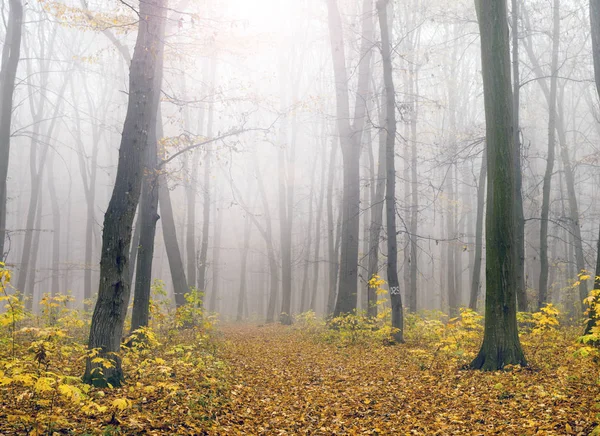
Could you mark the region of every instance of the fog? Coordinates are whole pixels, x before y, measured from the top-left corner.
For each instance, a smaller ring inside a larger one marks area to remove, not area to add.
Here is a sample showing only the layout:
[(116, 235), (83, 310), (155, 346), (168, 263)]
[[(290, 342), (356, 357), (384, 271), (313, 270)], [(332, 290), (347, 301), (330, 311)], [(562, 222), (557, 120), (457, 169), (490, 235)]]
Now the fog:
[[(154, 289), (162, 286), (175, 306), (174, 274), (166, 248), (173, 243), (181, 256), (187, 285), (204, 292), (204, 308), (226, 320), (275, 321), (284, 313), (286, 289), (290, 289), (292, 316), (311, 309), (322, 315), (331, 315), (341, 279), (344, 175), (339, 112), (340, 88), (346, 88), (354, 141), (360, 145), (357, 309), (368, 309), (368, 282), (374, 272), (386, 280), (387, 232), (384, 224), (377, 240), (371, 238), (378, 188), (382, 184), (380, 155), (387, 131), (380, 29), (374, 2), (307, 0), (170, 0), (167, 10), (163, 71), (157, 132), (159, 165), (156, 170), (168, 187), (176, 236), (169, 229), (164, 195), (160, 198), (151, 273)], [(23, 21), (20, 59), (16, 73), (10, 130), (4, 258), (14, 273), (13, 286), (30, 299), (32, 311), (44, 293), (71, 293), (78, 308), (98, 293), (104, 217), (114, 186), (130, 85), (129, 66), (138, 34), (139, 2), (110, 0), (28, 1)], [(388, 4), (392, 68), (396, 108), (395, 167), (399, 286), (406, 309), (452, 311), (469, 303), (475, 288), (476, 309), (482, 310), (485, 291), (485, 238), (483, 242), (483, 265), (478, 275), (476, 257), (478, 200), (485, 143), (485, 119), (478, 25), (473, 1), (412, 0)], [(575, 316), (582, 313), (577, 279), (582, 270), (594, 272), (600, 213), (598, 198), (599, 109), (594, 79), (587, 1), (561, 0), (557, 24), (552, 15), (557, 2), (536, 0), (520, 3), (516, 30), (509, 10), (509, 32), (518, 31), (519, 121), (524, 227), (524, 281), (530, 310), (537, 306), (542, 272), (540, 224), (547, 221), (548, 293), (544, 301), (556, 303)], [(346, 81), (341, 87), (331, 59), (343, 49), (335, 43), (330, 8), (334, 2), (340, 11)], [(555, 143), (547, 219), (542, 213), (544, 177), (548, 167), (549, 143)], [(6, 39), (8, 1), (3, 3), (2, 40)], [(142, 224), (136, 215), (131, 254), (139, 244), (135, 230)], [(378, 252), (375, 272), (369, 266), (369, 253)], [(366, 90), (359, 78), (367, 61)], [(548, 109), (554, 85), (556, 111)]]

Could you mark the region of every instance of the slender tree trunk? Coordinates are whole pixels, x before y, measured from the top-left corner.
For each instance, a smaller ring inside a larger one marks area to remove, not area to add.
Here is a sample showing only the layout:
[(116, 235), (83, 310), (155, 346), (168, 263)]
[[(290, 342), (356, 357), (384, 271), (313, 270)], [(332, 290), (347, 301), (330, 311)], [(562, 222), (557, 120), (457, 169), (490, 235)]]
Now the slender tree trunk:
[(59, 280), (60, 276), (60, 261), (61, 225), (61, 217), (60, 208), (56, 191), (54, 176), (54, 157), (52, 154), (50, 157), (48, 176), (48, 185), (51, 203), (52, 213), (52, 220), (53, 224), (52, 231), (52, 269), (51, 292), (52, 295), (58, 294), (60, 290)]
[(5, 260), (6, 217), (7, 205), (7, 184), (10, 152), (11, 124), (13, 108), (13, 95), (15, 87), (15, 79), (20, 56), (23, 14), (23, 6), (21, 0), (9, 0), (9, 13), (6, 33), (3, 46), (0, 70), (0, 262)]
[(34, 310), (39, 299), (36, 298), (35, 291), (37, 270), (37, 266), (41, 233), (43, 206), (43, 202), (39, 202), (36, 207), (35, 220), (34, 225), (37, 231), (33, 232), (32, 245), (32, 255), (27, 275), (27, 286), (25, 289), (25, 295), (28, 297), (26, 301), (26, 307), (30, 310)]
[[(189, 169), (189, 178), (185, 186), (186, 201), (187, 209), (187, 222), (185, 239), (185, 243), (187, 266), (187, 280), (190, 286), (196, 287), (197, 277), (196, 240), (196, 206), (197, 182), (199, 163), (199, 151), (195, 150), (191, 159), (191, 166)], [(188, 132), (190, 128), (189, 115), (189, 110), (186, 106), (184, 110), (184, 123)], [(189, 160), (185, 158), (185, 163)]]
[[(212, 289), (210, 299), (209, 309), (211, 312), (215, 312), (219, 310), (217, 301), (220, 300), (220, 296), (218, 299), (220, 276), (220, 257), (223, 214), (223, 208), (217, 204), (216, 206), (217, 212), (216, 210), (217, 215), (214, 230), (213, 242), (212, 263), (211, 261), (212, 269)], [(217, 199), (219, 194), (217, 189), (215, 189), (215, 196)]]
[(239, 323), (243, 318), (244, 307), (247, 301), (247, 271), (248, 255), (252, 223), (250, 216), (247, 212), (244, 227), (244, 240), (243, 247), (241, 251), (240, 285), (238, 296), (237, 314), (236, 319)]
[[(201, 245), (198, 263), (198, 288), (206, 297), (206, 276), (208, 249), (210, 222), (211, 198), (210, 194), (211, 186), (210, 180), (211, 170), (212, 151), (207, 149), (204, 161), (203, 194), (203, 221)], [(211, 99), (208, 106), (207, 129), (207, 137), (212, 139), (213, 133), (214, 107), (214, 101)], [(213, 88), (215, 84), (217, 63), (215, 59), (211, 59), (210, 64), (210, 82)]]
[(454, 317), (458, 315), (459, 302), (456, 285), (455, 246), (457, 244), (456, 225), (455, 227), (456, 208), (454, 204), (454, 186), (453, 173), (454, 165), (451, 163), (448, 170), (446, 182), (446, 187), (448, 205), (447, 212), (447, 232), (449, 240), (447, 244), (447, 275), (446, 279), (449, 311), (450, 316)]
[[(326, 154), (325, 147), (322, 147), (321, 162), (320, 185), (320, 190), (317, 209), (315, 232), (315, 250), (313, 270), (313, 277), (311, 292), (310, 309), (316, 312), (317, 308), (317, 290), (319, 286), (320, 258), (321, 236), (321, 232), (323, 209), (325, 193), (326, 158)], [(323, 132), (323, 145), (326, 144), (325, 136)]]
[(393, 336), (396, 342), (403, 342), (403, 317), (402, 296), (400, 291), (397, 267), (397, 242), (396, 219), (395, 188), (395, 155), (394, 150), (396, 131), (395, 106), (395, 94), (393, 81), (390, 42), (390, 36), (387, 11), (388, 5), (388, 0), (377, 0), (377, 6), (382, 42), (382, 58), (386, 100), (386, 121), (385, 125), (386, 135), (386, 189), (385, 193), (388, 255), (387, 260), (387, 275), (391, 301), (392, 315), (392, 326), (398, 330)]
[(543, 183), (543, 189), (540, 228), (540, 260), (541, 264), (540, 279), (540, 285), (537, 304), (538, 310), (547, 302), (548, 294), (548, 228), (550, 205), (551, 183), (554, 165), (555, 155), (556, 129), (556, 114), (557, 76), (560, 22), (559, 11), (559, 0), (554, 0), (553, 7), (553, 17), (554, 26), (553, 35), (551, 73), (551, 81), (549, 101), (548, 144), (547, 163)]
[[(386, 181), (386, 136), (383, 131), (379, 133), (379, 145), (377, 171), (377, 175), (375, 181), (375, 194), (371, 204), (371, 213), (370, 234), (369, 238), (370, 244), (368, 270), (369, 280), (378, 273), (379, 267), (379, 251), (380, 247), (381, 231), (383, 227), (383, 210)], [(369, 317), (377, 317), (377, 298), (376, 289), (368, 288), (368, 306), (367, 311)], [(384, 126), (386, 117), (385, 106), (382, 101), (381, 107), (383, 108), (379, 111), (379, 125)]]
[(372, 20), (369, 15), (372, 8), (372, 1), (363, 0), (363, 38), (360, 51), (366, 54), (359, 64), (358, 88), (353, 125), (350, 124), (350, 112), (348, 92), (348, 78), (341, 17), (336, 0), (327, 0), (329, 30), (336, 91), (337, 123), (343, 158), (342, 228), (339, 287), (334, 312), (336, 316), (343, 313), (350, 313), (357, 308), (358, 260), (360, 224), (360, 172), (359, 168), (361, 136), (365, 121), (366, 101), (370, 72), (370, 50), (363, 50), (370, 43), (369, 33), (372, 28)]
[(100, 386), (120, 386), (124, 378), (119, 355), (124, 323), (130, 291), (128, 268), (128, 259), (134, 215), (139, 199), (143, 176), (143, 161), (148, 143), (148, 132), (155, 126), (159, 100), (153, 96), (161, 91), (156, 88), (157, 76), (162, 76), (162, 70), (156, 67), (163, 53), (166, 6), (166, 0), (149, 0), (140, 3), (140, 17), (138, 34), (130, 68), (129, 96), (128, 109), (123, 128), (116, 179), (111, 198), (105, 216), (103, 230), (99, 292), (92, 319), (88, 344), (90, 350), (98, 349), (101, 356), (115, 360), (114, 368), (103, 368), (103, 374), (98, 372), (99, 364), (87, 358), (84, 381)]
[[(564, 118), (562, 98), (558, 100), (557, 131), (558, 135), (567, 191), (567, 197), (569, 205), (569, 218), (575, 251), (575, 257), (577, 270), (577, 274), (586, 272), (586, 268), (581, 231), (577, 197), (575, 186), (575, 178), (572, 166), (570, 160), (569, 152), (564, 125), (565, 116)], [(579, 297), (580, 307), (585, 310), (583, 300), (588, 296), (587, 281), (581, 280), (579, 286)]]
[(409, 71), (411, 79), (409, 83), (409, 92), (411, 96), (410, 140), (411, 154), (411, 193), (412, 197), (411, 204), (410, 233), (411, 233), (410, 250), (410, 288), (408, 291), (408, 300), (409, 311), (413, 313), (417, 312), (418, 302), (418, 285), (417, 281), (418, 261), (418, 239), (417, 235), (418, 229), (418, 210), (419, 206), (418, 189), (418, 176), (417, 139), (418, 101), (418, 74), (419, 70), (412, 61), (409, 67)]
[[(149, 315), (152, 279), (152, 266), (154, 255), (155, 238), (157, 221), (159, 220), (158, 209), (158, 177), (159, 173), (157, 153), (158, 141), (155, 124), (150, 126), (148, 134), (148, 144), (146, 150), (145, 163), (139, 209), (141, 227), (136, 269), (136, 275), (131, 324), (131, 332), (149, 325)], [(160, 90), (161, 84), (157, 82), (155, 89)], [(158, 91), (153, 98), (159, 99)], [(157, 69), (162, 67), (158, 64)], [(158, 101), (153, 104), (159, 105)]]
[(326, 315), (328, 316), (332, 314), (334, 310), (335, 301), (337, 293), (337, 280), (339, 268), (339, 259), (335, 245), (335, 240), (336, 230), (333, 205), (333, 189), (335, 177), (335, 164), (338, 147), (336, 139), (332, 139), (331, 149), (329, 159), (329, 165), (327, 187), (327, 216), (328, 264), (328, 272), (329, 284), (326, 299)]
[(484, 147), (477, 191), (477, 209), (475, 235), (475, 251), (473, 271), (469, 304), (469, 308), (473, 310), (477, 310), (477, 303), (481, 282), (481, 272), (483, 237), (483, 224), (485, 200), (485, 195), (487, 171), (487, 144), (484, 143)]
[(305, 312), (308, 308), (310, 303), (308, 294), (309, 272), (309, 267), (311, 255), (312, 241), (313, 208), (313, 200), (316, 177), (315, 179), (316, 174), (317, 160), (314, 161), (311, 177), (311, 182), (308, 200), (309, 200), (309, 205), (306, 249), (305, 250), (306, 254), (301, 291), (300, 312)]
[(183, 260), (178, 242), (176, 229), (173, 211), (167, 179), (165, 174), (160, 174), (158, 182), (158, 195), (164, 243), (167, 255), (174, 292), (174, 296), (176, 307), (180, 307), (186, 304), (185, 294), (189, 292), (189, 284), (186, 278)]

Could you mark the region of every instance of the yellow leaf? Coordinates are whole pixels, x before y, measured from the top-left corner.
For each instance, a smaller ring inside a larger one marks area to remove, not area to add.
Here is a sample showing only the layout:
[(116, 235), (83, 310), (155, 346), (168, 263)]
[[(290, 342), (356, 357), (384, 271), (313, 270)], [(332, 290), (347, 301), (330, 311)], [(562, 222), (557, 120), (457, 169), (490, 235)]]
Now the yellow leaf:
[(111, 403), (112, 407), (118, 410), (122, 411), (130, 407), (131, 407), (131, 401), (128, 399), (123, 398), (119, 399), (116, 399)]

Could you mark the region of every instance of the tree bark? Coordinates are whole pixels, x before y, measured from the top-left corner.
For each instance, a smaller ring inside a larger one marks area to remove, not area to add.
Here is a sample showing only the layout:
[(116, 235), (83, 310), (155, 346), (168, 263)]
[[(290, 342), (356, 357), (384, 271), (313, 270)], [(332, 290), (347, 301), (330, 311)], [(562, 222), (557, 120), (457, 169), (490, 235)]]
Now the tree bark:
[[(321, 232), (323, 209), (325, 193), (326, 158), (326, 154), (325, 147), (322, 147), (321, 162), (320, 185), (320, 191), (317, 208), (315, 231), (315, 248), (312, 283), (311, 292), (310, 309), (316, 312), (317, 308), (317, 291), (319, 284), (320, 262)], [(325, 137), (323, 133), (323, 146), (326, 142)]]
[[(200, 251), (198, 262), (198, 289), (204, 294), (203, 301), (206, 294), (206, 276), (208, 249), (210, 223), (211, 199), (210, 193), (211, 185), (210, 181), (211, 161), (212, 153), (210, 149), (207, 149), (204, 161), (203, 194), (203, 220), (202, 235)], [(207, 129), (207, 138), (212, 138), (213, 134), (214, 106), (214, 101), (211, 99), (208, 106)], [(210, 64), (210, 83), (214, 88), (217, 64), (215, 59), (211, 59)]]
[(143, 160), (148, 144), (148, 133), (156, 122), (158, 99), (153, 96), (161, 91), (155, 87), (162, 70), (157, 68), (157, 61), (162, 55), (164, 44), (164, 35), (167, 0), (148, 0), (140, 3), (140, 17), (138, 34), (130, 68), (128, 108), (124, 124), (115, 183), (104, 221), (100, 268), (100, 279), (98, 297), (92, 317), (88, 346), (90, 350), (99, 350), (101, 356), (114, 360), (114, 366), (99, 372), (99, 364), (87, 359), (84, 381), (100, 386), (120, 386), (124, 379), (119, 354), (124, 322), (130, 293), (128, 252), (130, 247), (133, 220), (140, 195), (143, 175)]
[(21, 0), (9, 0), (9, 13), (6, 34), (3, 46), (0, 71), (0, 262), (5, 260), (6, 217), (7, 205), (7, 184), (10, 152), (11, 124), (13, 108), (13, 97), (15, 86), (16, 74), (20, 56), (23, 14), (23, 6)]
[(555, 157), (556, 127), (556, 113), (557, 77), (560, 22), (559, 11), (559, 0), (554, 0), (553, 5), (553, 24), (551, 75), (551, 81), (549, 99), (548, 144), (547, 163), (543, 181), (543, 189), (540, 228), (540, 260), (541, 264), (539, 284), (540, 283), (537, 306), (538, 310), (547, 303), (548, 293), (548, 229), (550, 205), (551, 183), (553, 172)]
[[(358, 84), (358, 95), (356, 102), (353, 125), (350, 124), (350, 112), (348, 90), (348, 78), (341, 17), (336, 0), (327, 0), (329, 30), (335, 82), (336, 98), (337, 125), (342, 150), (343, 164), (342, 227), (340, 266), (340, 277), (337, 297), (334, 310), (334, 316), (352, 312), (357, 308), (358, 261), (360, 222), (360, 173), (359, 168), (361, 136), (365, 121), (366, 101), (365, 97), (368, 91), (368, 81), (370, 73), (370, 51), (365, 51), (365, 55), (359, 65)], [(368, 0), (363, 0), (363, 17), (368, 17), (373, 4)], [(367, 35), (370, 18), (366, 18), (363, 24), (363, 33)], [(364, 38), (362, 44), (369, 44)]]
[(385, 125), (386, 135), (386, 190), (385, 194), (387, 237), (387, 275), (390, 294), (392, 314), (392, 327), (397, 329), (393, 336), (396, 342), (403, 342), (403, 317), (402, 296), (400, 291), (397, 267), (397, 242), (396, 219), (395, 188), (396, 181), (394, 151), (396, 131), (395, 106), (395, 94), (392, 73), (390, 38), (387, 10), (388, 0), (377, 0), (377, 7), (381, 32), (382, 46), (381, 50), (383, 67), (386, 102), (386, 121)]
[(50, 157), (48, 176), (48, 187), (50, 196), (52, 213), (52, 266), (51, 293), (53, 295), (60, 293), (60, 287), (59, 283), (60, 273), (60, 261), (61, 217), (60, 208), (57, 195), (54, 177), (54, 157), (52, 154)]
[(484, 143), (484, 147), (477, 191), (477, 210), (475, 236), (475, 251), (473, 271), (469, 304), (469, 308), (475, 311), (477, 308), (477, 303), (481, 281), (482, 246), (483, 244), (483, 224), (485, 200), (485, 196), (487, 169), (487, 144)]
[(165, 174), (160, 174), (158, 182), (158, 195), (164, 243), (167, 254), (170, 272), (173, 284), (175, 304), (177, 308), (186, 305), (185, 294), (189, 292), (189, 284), (186, 277), (183, 260), (179, 246), (169, 189), (167, 179)]
[(522, 177), (520, 129), (519, 125), (520, 99), (519, 45), (518, 18), (518, 0), (511, 0), (512, 11), (512, 60), (513, 82), (513, 133), (516, 152), (515, 161), (516, 159), (516, 205), (517, 247), (519, 260), (517, 274), (517, 297), (518, 307), (520, 311), (527, 311), (528, 307), (525, 278), (525, 227), (522, 190)]
[(250, 216), (247, 212), (245, 220), (244, 231), (243, 247), (241, 251), (240, 285), (238, 296), (236, 321), (242, 321), (244, 314), (244, 309), (247, 299), (247, 271), (248, 255), (252, 223)]
[[(158, 214), (158, 181), (159, 171), (157, 167), (158, 161), (157, 153), (158, 149), (156, 126), (157, 120), (156, 114), (148, 134), (148, 144), (146, 150), (145, 162), (139, 210), (140, 218), (140, 238), (138, 247), (133, 306), (131, 324), (131, 332), (148, 325), (152, 282), (152, 266), (154, 255), (155, 238), (157, 222), (160, 218)], [(151, 103), (157, 107), (160, 104), (158, 100), (159, 92), (155, 92), (154, 97), (157, 101)], [(156, 83), (154, 88), (159, 91), (162, 83)], [(162, 68), (162, 65), (157, 65), (157, 68)]]
[[(377, 171), (377, 175), (375, 181), (375, 194), (372, 200), (371, 207), (371, 217), (369, 241), (370, 245), (368, 267), (368, 272), (369, 280), (378, 273), (379, 267), (379, 247), (383, 225), (383, 210), (386, 181), (386, 136), (383, 131), (379, 133), (379, 145)], [(367, 313), (369, 317), (376, 317), (378, 310), (376, 289), (368, 288), (367, 297), (368, 304)], [(379, 111), (379, 125), (384, 126), (386, 118), (386, 108), (382, 101), (381, 107), (383, 108)]]
[(483, 344), (477, 356), (471, 364), (472, 369), (497, 370), (509, 364), (518, 364), (523, 366), (527, 364), (519, 341), (516, 314), (516, 289), (518, 253), (516, 245), (515, 204), (515, 146), (512, 131), (512, 94), (510, 76), (509, 38), (507, 22), (506, 0), (476, 0), (476, 6), (481, 38), (481, 51), (486, 123), (488, 180), (487, 193), (486, 234), (486, 306)]
[[(591, 29), (592, 49), (594, 68), (594, 75), (597, 94), (600, 99), (600, 0), (590, 0), (589, 7)], [(594, 290), (600, 290), (600, 230), (599, 228), (597, 247), (597, 253), (594, 286)], [(590, 308), (588, 315), (588, 319), (584, 333), (586, 335), (591, 333), (591, 329), (597, 324), (597, 318), (598, 314)], [(597, 304), (598, 298), (597, 296), (595, 303)]]
[[(220, 255), (221, 248), (222, 222), (223, 209), (217, 202), (216, 207), (216, 213), (217, 213), (213, 236), (212, 264), (212, 287), (210, 297), (209, 309), (212, 313), (218, 311), (218, 300), (217, 298), (219, 293)], [(215, 188), (215, 197), (218, 198), (218, 190)]]

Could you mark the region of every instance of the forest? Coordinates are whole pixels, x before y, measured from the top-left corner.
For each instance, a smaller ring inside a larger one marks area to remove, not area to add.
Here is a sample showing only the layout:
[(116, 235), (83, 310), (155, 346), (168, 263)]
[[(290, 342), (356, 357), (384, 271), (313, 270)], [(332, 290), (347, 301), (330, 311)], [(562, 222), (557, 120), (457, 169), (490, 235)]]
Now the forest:
[(600, 435), (600, 0), (4, 0), (0, 1), (0, 435), (10, 435)]

